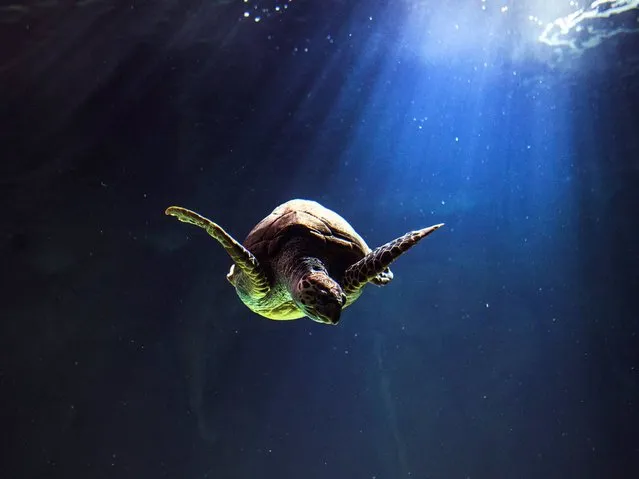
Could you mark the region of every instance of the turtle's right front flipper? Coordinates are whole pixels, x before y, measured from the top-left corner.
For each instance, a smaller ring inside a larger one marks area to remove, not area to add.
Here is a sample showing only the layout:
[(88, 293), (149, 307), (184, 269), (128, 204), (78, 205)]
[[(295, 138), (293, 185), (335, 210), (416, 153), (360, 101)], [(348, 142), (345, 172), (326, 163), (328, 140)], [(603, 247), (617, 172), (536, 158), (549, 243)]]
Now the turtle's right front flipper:
[(179, 221), (191, 224), (199, 227), (203, 229), (221, 244), (234, 262), (240, 269), (250, 280), (257, 296), (264, 296), (269, 292), (270, 288), (269, 280), (262, 270), (257, 259), (254, 255), (238, 242), (220, 226), (208, 219), (188, 209), (176, 206), (171, 206), (165, 210), (165, 214), (176, 217)]
[[(377, 285), (379, 281), (378, 275), (385, 272), (386, 268), (402, 254), (416, 244), (422, 239), (441, 227), (444, 224), (439, 224), (419, 230), (410, 232), (388, 243), (377, 248), (360, 260), (348, 268), (345, 273), (343, 288), (344, 293), (347, 295), (353, 294), (369, 282), (374, 280)], [(393, 278), (391, 273), (389, 281)]]

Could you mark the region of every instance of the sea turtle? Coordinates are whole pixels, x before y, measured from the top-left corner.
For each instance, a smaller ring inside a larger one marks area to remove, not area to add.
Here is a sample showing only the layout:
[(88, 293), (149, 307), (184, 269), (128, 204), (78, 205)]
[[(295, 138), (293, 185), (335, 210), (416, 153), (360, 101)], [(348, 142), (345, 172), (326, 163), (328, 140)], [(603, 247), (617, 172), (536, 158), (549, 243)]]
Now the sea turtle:
[(392, 281), (393, 275), (388, 266), (403, 253), (444, 224), (440, 224), (408, 233), (372, 251), (361, 237), (344, 218), (314, 201), (294, 199), (279, 206), (252, 229), (242, 245), (218, 225), (194, 212), (181, 207), (171, 206), (164, 212), (180, 220), (202, 228), (222, 245), (234, 262), (227, 276), (243, 303), (254, 312), (272, 320), (291, 320), (306, 316), (317, 322), (337, 325), (343, 308), (353, 303), (361, 294), (364, 286), (370, 282), (380, 286)]

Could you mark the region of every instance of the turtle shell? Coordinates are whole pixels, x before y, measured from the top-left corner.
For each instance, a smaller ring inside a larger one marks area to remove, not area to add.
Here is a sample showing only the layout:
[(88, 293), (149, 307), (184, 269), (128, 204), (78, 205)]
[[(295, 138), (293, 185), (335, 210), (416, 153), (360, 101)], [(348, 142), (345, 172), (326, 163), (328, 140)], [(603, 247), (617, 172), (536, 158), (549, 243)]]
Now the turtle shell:
[(272, 275), (272, 262), (292, 239), (303, 239), (296, 242), (296, 247), (304, 249), (303, 254), (320, 258), (329, 270), (329, 274), (339, 281), (347, 268), (368, 254), (371, 250), (362, 238), (343, 217), (314, 201), (298, 199), (293, 199), (279, 206), (269, 215), (257, 224), (248, 235), (243, 245), (256, 256), (261, 265)]

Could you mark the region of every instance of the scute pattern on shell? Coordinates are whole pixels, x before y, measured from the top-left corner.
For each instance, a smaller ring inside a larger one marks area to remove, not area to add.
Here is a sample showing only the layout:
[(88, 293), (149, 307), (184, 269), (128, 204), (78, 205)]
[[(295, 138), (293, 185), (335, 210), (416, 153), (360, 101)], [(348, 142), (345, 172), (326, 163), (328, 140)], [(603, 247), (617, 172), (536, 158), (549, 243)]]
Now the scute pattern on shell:
[(367, 255), (371, 250), (362, 238), (344, 218), (314, 201), (295, 199), (278, 206), (274, 211), (255, 226), (242, 244), (255, 255), (263, 266), (267, 266), (274, 257), (280, 252), (282, 247), (289, 240), (295, 238), (303, 238), (304, 244), (308, 244), (309, 251), (315, 252), (322, 251), (328, 266), (333, 266), (337, 273)]

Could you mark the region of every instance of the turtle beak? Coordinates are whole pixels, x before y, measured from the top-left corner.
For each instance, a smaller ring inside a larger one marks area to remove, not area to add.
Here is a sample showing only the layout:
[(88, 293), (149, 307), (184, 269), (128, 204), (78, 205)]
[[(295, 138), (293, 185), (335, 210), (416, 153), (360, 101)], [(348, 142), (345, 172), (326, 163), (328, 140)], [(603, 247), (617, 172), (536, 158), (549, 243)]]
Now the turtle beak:
[(332, 304), (326, 306), (324, 310), (325, 317), (327, 320), (326, 324), (336, 325), (339, 323), (342, 309), (341, 305), (334, 303), (330, 303)]
[(338, 286), (328, 291), (323, 292), (319, 299), (318, 304), (322, 319), (325, 319), (327, 324), (335, 325), (339, 323), (341, 315), (342, 309), (346, 302), (346, 296)]
[(341, 298), (337, 299), (328, 295), (322, 295), (317, 301), (316, 303), (311, 306), (303, 308), (307, 316), (314, 321), (322, 324), (335, 325), (339, 323), (341, 315), (342, 307), (344, 303)]

